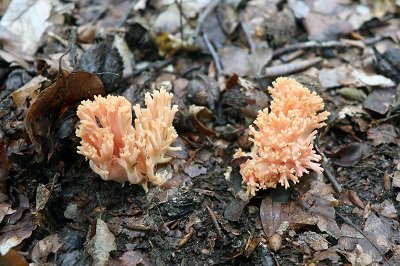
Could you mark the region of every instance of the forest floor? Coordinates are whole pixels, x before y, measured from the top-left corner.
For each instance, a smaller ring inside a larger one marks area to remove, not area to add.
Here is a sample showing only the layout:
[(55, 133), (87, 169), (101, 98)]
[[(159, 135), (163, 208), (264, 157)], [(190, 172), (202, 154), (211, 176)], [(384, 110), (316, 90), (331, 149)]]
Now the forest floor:
[[(160, 265), (400, 265), (400, 233), (399, 226), (400, 196), (400, 93), (400, 21), (398, 1), (348, 0), (257, 0), (131, 1), (123, 0), (61, 1), (5, 0), (0, 5), (0, 265)], [(171, 178), (160, 187), (153, 185), (146, 194), (141, 186), (105, 181), (92, 171), (87, 160), (76, 151), (80, 140), (74, 135), (77, 123), (76, 109), (81, 99), (90, 98), (97, 92), (124, 96), (134, 105), (144, 103), (144, 94), (162, 86), (174, 95), (173, 102), (180, 107), (173, 123), (179, 135), (175, 145), (182, 149), (169, 154), (173, 159), (164, 166)], [(279, 76), (292, 77), (321, 96), (331, 114), (315, 140), (314, 147), (321, 156), (322, 174), (311, 173), (300, 178), (300, 183), (284, 188), (259, 190), (253, 198), (248, 196), (239, 171), (242, 160), (232, 158), (237, 149), (250, 150), (249, 129), (259, 111), (268, 107), (271, 100), (267, 87)]]

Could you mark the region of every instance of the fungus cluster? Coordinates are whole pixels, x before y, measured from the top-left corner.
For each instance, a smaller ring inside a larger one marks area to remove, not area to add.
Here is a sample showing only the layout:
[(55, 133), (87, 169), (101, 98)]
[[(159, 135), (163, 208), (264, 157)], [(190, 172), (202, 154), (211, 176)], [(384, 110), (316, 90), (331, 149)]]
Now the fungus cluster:
[(304, 173), (308, 173), (310, 169), (317, 172), (323, 172), (321, 166), (317, 163), (321, 158), (313, 149), (313, 141), (317, 133), (317, 129), (323, 127), (330, 112), (325, 111), (321, 112), (324, 108), (324, 104), (322, 98), (293, 79), (287, 78), (278, 78), (268, 89), (273, 99), (270, 105), (270, 110), (267, 108), (259, 112), (258, 116), (254, 122), (255, 126), (250, 126), (250, 139), (254, 144), (250, 153), (246, 154), (240, 150), (234, 156), (238, 157), (246, 155), (251, 157), (240, 166), (240, 171), (243, 178), (243, 182), (247, 184), (247, 193), (253, 195), (258, 189), (275, 188), (279, 183), (286, 188), (289, 187), (289, 180), (296, 184)]
[(177, 134), (172, 124), (175, 114), (178, 110), (177, 106), (171, 106), (172, 94), (160, 89), (152, 94), (146, 93), (145, 100), (146, 108), (142, 108), (138, 105), (133, 107), (135, 115), (134, 126), (132, 125), (132, 106), (127, 99), (121, 96), (96, 96), (94, 101), (87, 100), (82, 102), (77, 111), (80, 122), (75, 134), (82, 139), (77, 152), (89, 159), (90, 167), (105, 180), (112, 180), (122, 183), (128, 182), (134, 184), (140, 184), (147, 190), (148, 181), (159, 186), (165, 182), (166, 176), (162, 174), (156, 174), (156, 165), (168, 162), (170, 158), (166, 156), (167, 151), (177, 149), (170, 146), (177, 139)]

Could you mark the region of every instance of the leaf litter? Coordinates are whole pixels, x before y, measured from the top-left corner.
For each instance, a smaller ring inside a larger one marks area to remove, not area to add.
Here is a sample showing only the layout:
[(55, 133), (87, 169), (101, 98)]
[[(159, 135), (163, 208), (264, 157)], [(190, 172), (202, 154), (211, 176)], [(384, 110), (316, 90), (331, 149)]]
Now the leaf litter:
[[(273, 0), (257, 1), (127, 1), (99, 0), (89, 3), (82, 1), (71, 3), (17, 0), (0, 3), (0, 82), (0, 240), (1, 262), (11, 265), (32, 263), (70, 265), (136, 265), (239, 264), (243, 265), (350, 264), (356, 265), (399, 264), (398, 212), (400, 203), (398, 119), (399, 19), (393, 13), (398, 7), (397, 1), (283, 1)], [(180, 136), (178, 142), (182, 151), (171, 153), (174, 158), (166, 168), (172, 179), (161, 188), (152, 187), (147, 195), (138, 187), (105, 182), (89, 171), (87, 163), (76, 154), (76, 107), (80, 101), (101, 94), (125, 95), (132, 104), (143, 104), (144, 94), (160, 84), (174, 94), (174, 102), (181, 109), (174, 122)], [(259, 111), (269, 106), (271, 98), (266, 89), (275, 76), (290, 74), (323, 97), (327, 108), (332, 114), (327, 126), (315, 140), (324, 157), (325, 174), (344, 188), (338, 193), (324, 176), (309, 175), (293, 188), (262, 191), (251, 199), (244, 194), (237, 162), (231, 158), (238, 147), (248, 151), (251, 147), (247, 126), (252, 123)], [(33, 15), (40, 4), (45, 12), (38, 17)]]

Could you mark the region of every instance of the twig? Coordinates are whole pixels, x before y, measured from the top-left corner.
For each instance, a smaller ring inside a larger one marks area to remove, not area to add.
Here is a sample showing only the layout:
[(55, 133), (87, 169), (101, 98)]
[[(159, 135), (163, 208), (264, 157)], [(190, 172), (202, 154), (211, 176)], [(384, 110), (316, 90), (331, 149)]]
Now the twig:
[(316, 57), (318, 58), (313, 58), (305, 60), (300, 60), (285, 64), (269, 67), (264, 69), (264, 74), (259, 77), (260, 78), (265, 78), (281, 76), (287, 75), (293, 73), (295, 73), (308, 68), (322, 61), (322, 58)]
[(212, 220), (214, 226), (217, 231), (218, 236), (222, 239), (223, 237), (222, 233), (217, 220), (215, 214), (211, 208), (206, 204), (205, 205), (209, 213)]
[(300, 49), (321, 48), (327, 48), (338, 47), (336, 48), (345, 47), (364, 47), (370, 45), (371, 45), (384, 39), (386, 37), (380, 36), (376, 36), (371, 38), (367, 38), (361, 41), (348, 40), (332, 41), (319, 42), (317, 41), (311, 41), (300, 43), (292, 44), (285, 47), (280, 48), (274, 51), (273, 54), (272, 58), (274, 58), (278, 57), (283, 54)]
[(50, 31), (47, 34), (48, 36), (53, 38), (55, 39), (63, 45), (63, 46), (68, 47), (69, 47), (68, 42), (69, 41), (67, 41), (56, 34), (54, 32)]
[[(190, 20), (186, 15), (182, 7), (182, 0), (180, 0), (178, 3), (178, 0), (174, 0), (175, 3), (179, 10), (181, 16), (180, 17), (180, 23), (181, 29), (183, 24), (182, 21), (182, 16), (185, 19), (187, 23), (192, 29), (195, 28), (195, 27)], [(182, 41), (183, 40), (183, 36), (181, 36)]]
[(178, 248), (178, 249), (185, 245), (189, 240), (192, 236), (194, 232), (194, 230), (191, 226), (189, 229), (189, 231), (180, 241), (177, 245), (176, 248)]
[(333, 173), (332, 173), (327, 165), (328, 160), (324, 153), (323, 154), (319, 147), (318, 140), (315, 146), (315, 147), (315, 148), (317, 152), (322, 158), (322, 163), (321, 163), (324, 170), (324, 174), (327, 179), (329, 180), (336, 192), (341, 193), (343, 189), (342, 188), (342, 187), (337, 180)]
[(75, 26), (71, 28), (69, 41), (70, 53), (70, 63), (73, 69), (77, 68), (76, 67), (77, 51), (77, 26), (76, 28)]
[(129, 77), (133, 77), (138, 75), (145, 71), (152, 69), (154, 69), (158, 70), (163, 68), (168, 65), (172, 63), (177, 59), (173, 57), (160, 61), (157, 61), (150, 63), (144, 67), (140, 69), (134, 70), (130, 76), (129, 74)]
[(211, 1), (211, 4), (207, 6), (203, 13), (202, 12), (199, 16), (195, 30), (193, 34), (193, 39), (196, 39), (200, 32), (201, 32), (204, 22), (210, 13), (218, 6), (221, 1), (222, 0), (213, 0), (215, 1)]
[(141, 225), (136, 225), (122, 224), (122, 227), (126, 228), (130, 230), (139, 231), (150, 231), (155, 229), (152, 228), (147, 226)]
[(256, 50), (256, 46), (252, 38), (249, 27), (248, 27), (247, 23), (243, 22), (241, 22), (241, 26), (248, 42), (250, 48), (251, 54), (254, 54)]
[(204, 31), (203, 36), (203, 38), (206, 45), (209, 51), (210, 52), (215, 64), (218, 76), (220, 76), (222, 73), (222, 67), (219, 56), (218, 55), (210, 41), (207, 34)]
[(135, 1), (132, 1), (128, 8), (127, 7), (126, 11), (121, 19), (117, 24), (116, 26), (118, 27), (122, 27), (126, 22), (131, 14), (137, 2), (137, 0), (133, 0)]
[(341, 193), (343, 189), (342, 188), (342, 187), (337, 180), (325, 162), (325, 160), (323, 160), (322, 163), (321, 163), (324, 170), (324, 174), (327, 179), (329, 180), (336, 192)]

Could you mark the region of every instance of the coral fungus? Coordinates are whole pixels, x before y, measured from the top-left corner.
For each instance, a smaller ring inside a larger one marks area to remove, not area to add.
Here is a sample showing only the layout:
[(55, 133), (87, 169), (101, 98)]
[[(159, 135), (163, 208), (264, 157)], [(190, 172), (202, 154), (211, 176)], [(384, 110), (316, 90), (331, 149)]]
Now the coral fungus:
[[(316, 129), (323, 127), (330, 112), (323, 111), (324, 105), (322, 98), (315, 93), (310, 91), (295, 80), (282, 77), (273, 82), (273, 87), (269, 87), (269, 91), (273, 99), (270, 105), (270, 111), (266, 108), (259, 112), (257, 119), (254, 123), (256, 127), (250, 126), (251, 140), (254, 144), (249, 156), (252, 157), (240, 166), (240, 171), (243, 178), (243, 182), (247, 183), (247, 193), (254, 195), (256, 190), (276, 187), (278, 183), (287, 188), (290, 180), (294, 183), (298, 182), (300, 177), (310, 169), (320, 173), (323, 170), (317, 162), (322, 158), (313, 150), (313, 141), (317, 133)], [(240, 150), (234, 156), (239, 157), (245, 154)]]
[(133, 127), (132, 122), (132, 106), (123, 96), (110, 96), (104, 97), (96, 96), (94, 101), (87, 100), (82, 102), (77, 111), (80, 122), (75, 134), (82, 139), (78, 148), (78, 152), (90, 160), (90, 167), (105, 180), (112, 180), (122, 183), (129, 182), (133, 184), (142, 184), (146, 191), (148, 182), (160, 185), (165, 182), (165, 175), (156, 174), (156, 165), (167, 162), (171, 159), (166, 156), (166, 151), (175, 149), (170, 146), (177, 138), (177, 134), (172, 124), (174, 116), (177, 111), (177, 106), (171, 106), (172, 95), (164, 90), (156, 91), (151, 95), (147, 93), (145, 97), (146, 108), (142, 108), (138, 105), (133, 107), (136, 116)]

